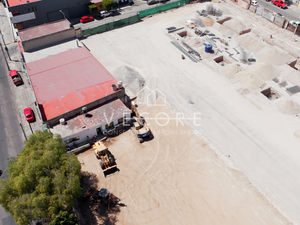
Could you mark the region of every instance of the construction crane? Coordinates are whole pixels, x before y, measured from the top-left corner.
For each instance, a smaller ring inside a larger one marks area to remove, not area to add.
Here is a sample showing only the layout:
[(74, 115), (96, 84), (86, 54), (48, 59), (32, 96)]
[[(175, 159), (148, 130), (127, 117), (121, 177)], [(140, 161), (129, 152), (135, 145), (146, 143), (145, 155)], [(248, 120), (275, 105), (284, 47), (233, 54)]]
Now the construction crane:
[(132, 113), (136, 114), (135, 115), (134, 119), (137, 121), (133, 123), (134, 127), (132, 129), (135, 135), (138, 139), (141, 144), (143, 142), (145, 137), (150, 136), (152, 136), (151, 130), (150, 129), (146, 123), (145, 120), (142, 119), (139, 114), (135, 104), (133, 100), (131, 103), (131, 107)]

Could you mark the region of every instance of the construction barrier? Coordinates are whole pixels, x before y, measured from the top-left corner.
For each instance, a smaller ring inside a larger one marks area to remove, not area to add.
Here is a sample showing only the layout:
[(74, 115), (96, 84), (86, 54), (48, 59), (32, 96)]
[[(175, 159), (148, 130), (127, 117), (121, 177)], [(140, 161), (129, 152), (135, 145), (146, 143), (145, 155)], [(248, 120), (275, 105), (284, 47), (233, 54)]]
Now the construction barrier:
[(152, 8), (145, 10), (139, 12), (139, 14), (141, 18), (154, 14), (164, 11), (181, 6), (186, 4), (189, 3), (189, 0), (182, 0), (178, 1), (162, 5)]
[(257, 7), (256, 12), (256, 14), (261, 16), (263, 13), (263, 9), (261, 7)]
[(274, 21), (274, 17), (275, 17), (273, 13), (266, 9), (264, 9), (262, 16), (272, 22)]

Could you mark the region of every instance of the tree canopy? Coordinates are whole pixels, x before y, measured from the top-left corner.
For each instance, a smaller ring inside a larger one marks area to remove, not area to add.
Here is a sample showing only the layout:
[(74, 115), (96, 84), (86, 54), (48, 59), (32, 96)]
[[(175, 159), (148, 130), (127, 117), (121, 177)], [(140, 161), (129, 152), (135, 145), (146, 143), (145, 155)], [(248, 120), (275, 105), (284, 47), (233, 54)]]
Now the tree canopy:
[(36, 220), (42, 218), (48, 221), (53, 220), (60, 210), (64, 210), (69, 209), (74, 206), (76, 198), (80, 196), (82, 192), (80, 185), (80, 173), (81, 165), (76, 156), (66, 154), (66, 147), (59, 135), (55, 136), (50, 132), (46, 131), (38, 131), (32, 134), (25, 143), (25, 146), (18, 157), (9, 159), (7, 171), (8, 177), (0, 181), (0, 203), (6, 211), (8, 211), (19, 225), (28, 225), (32, 220)]
[(103, 5), (105, 9), (110, 10), (115, 4), (114, 0), (103, 0), (102, 2), (102, 6)]
[(78, 221), (74, 214), (75, 213), (73, 213), (69, 211), (60, 211), (58, 215), (55, 218), (49, 225), (78, 225)]

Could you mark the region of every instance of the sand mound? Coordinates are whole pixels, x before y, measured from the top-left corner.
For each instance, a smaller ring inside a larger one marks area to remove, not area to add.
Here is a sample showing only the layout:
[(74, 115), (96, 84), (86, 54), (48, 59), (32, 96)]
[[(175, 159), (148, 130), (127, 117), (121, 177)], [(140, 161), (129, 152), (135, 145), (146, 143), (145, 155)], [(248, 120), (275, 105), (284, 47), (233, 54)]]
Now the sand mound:
[(295, 115), (300, 113), (300, 105), (296, 102), (292, 100), (287, 100), (283, 99), (278, 101), (276, 105), (278, 109), (281, 113), (292, 115)]
[(253, 65), (248, 67), (245, 71), (240, 71), (241, 69), (233, 65), (223, 69), (224, 74), (230, 79), (240, 82), (242, 86), (243, 87), (253, 91), (258, 89), (267, 81), (271, 80), (275, 77), (279, 75), (279, 72), (271, 65), (267, 63), (257, 63)]
[(296, 85), (300, 86), (300, 72), (295, 70), (290, 67), (286, 65), (285, 68), (285, 69), (281, 74), (281, 78), (295, 85)]
[(238, 34), (243, 31), (248, 29), (252, 27), (248, 22), (244, 22), (244, 21), (242, 22), (236, 19), (233, 18), (229, 20), (224, 22), (223, 25), (224, 26), (231, 29), (237, 33)]
[(263, 62), (265, 63), (256, 63), (251, 66), (248, 67), (247, 70), (250, 73), (255, 74), (256, 77), (265, 81), (270, 80), (271, 80), (275, 77), (279, 76), (280, 72), (279, 74), (278, 68), (277, 70), (273, 65)]
[(203, 24), (207, 27), (209, 27), (213, 26), (214, 22), (214, 20), (210, 18), (202, 18), (201, 20)]
[(256, 54), (256, 59), (260, 61), (268, 62), (269, 63), (277, 66), (285, 64), (286, 62), (294, 59), (294, 58), (284, 51), (275, 46), (272, 47), (268, 46), (269, 47), (264, 47), (262, 50), (257, 53)]
[(242, 71), (242, 67), (241, 69), (240, 65), (236, 64), (230, 64), (225, 67), (222, 67), (223, 74), (227, 77), (231, 79), (235, 76), (233, 75), (239, 72)]
[(185, 39), (185, 42), (195, 50), (197, 51), (201, 51), (204, 47), (205, 48), (204, 42), (202, 41), (203, 40), (196, 37), (191, 37), (193, 38), (189, 38)]
[(113, 75), (118, 81), (122, 81), (125, 88), (127, 88), (135, 94), (136, 94), (143, 88), (145, 81), (144, 79), (138, 72), (131, 68), (126, 66), (120, 66), (122, 67), (118, 67), (113, 73)]
[(266, 44), (261, 40), (260, 40), (258, 36), (250, 32), (250, 33), (245, 34), (238, 37), (237, 37), (236, 41), (242, 45), (245, 48), (249, 51), (252, 52), (256, 53), (258, 52), (266, 46)]

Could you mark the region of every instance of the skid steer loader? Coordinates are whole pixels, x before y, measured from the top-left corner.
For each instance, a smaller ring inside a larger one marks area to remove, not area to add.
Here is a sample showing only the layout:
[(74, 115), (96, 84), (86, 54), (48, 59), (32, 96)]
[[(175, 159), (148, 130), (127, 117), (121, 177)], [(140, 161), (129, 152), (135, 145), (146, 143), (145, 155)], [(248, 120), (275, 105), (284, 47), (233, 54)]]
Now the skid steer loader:
[(105, 177), (107, 177), (109, 175), (111, 175), (119, 171), (115, 162), (115, 158), (114, 157), (110, 152), (107, 147), (102, 141), (97, 141), (93, 146), (94, 152), (96, 156), (96, 157), (99, 161), (99, 163), (103, 171)]

